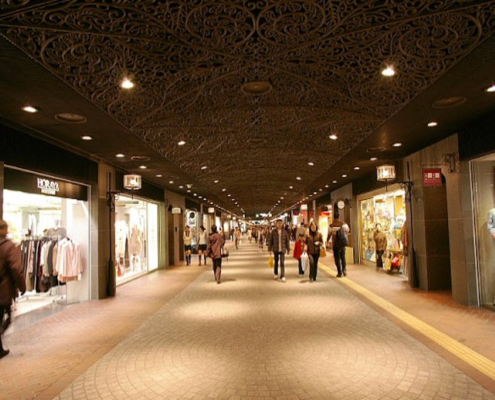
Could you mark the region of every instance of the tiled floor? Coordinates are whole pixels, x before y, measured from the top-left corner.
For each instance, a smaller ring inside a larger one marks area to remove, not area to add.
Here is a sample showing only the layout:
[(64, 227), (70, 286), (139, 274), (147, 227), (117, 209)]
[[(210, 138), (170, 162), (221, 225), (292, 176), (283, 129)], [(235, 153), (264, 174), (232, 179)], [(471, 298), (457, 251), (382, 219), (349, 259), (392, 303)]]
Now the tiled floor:
[[(224, 262), (222, 284), (216, 285), (209, 267), (180, 267), (155, 273), (120, 287), (115, 298), (77, 305), (5, 335), (12, 354), (0, 361), (0, 399), (282, 399), (495, 399), (493, 381), (460, 361), (355, 293), (346, 283), (320, 271), (318, 283), (298, 278), (296, 264), (291, 258), (287, 261), (286, 283), (273, 280), (273, 273), (267, 266), (267, 252), (262, 253), (253, 245), (244, 244), (239, 250), (232, 249), (229, 260)], [(348, 279), (363, 286), (492, 359), (493, 349), (488, 339), (495, 326), (491, 312), (459, 306), (450, 301), (448, 294), (427, 294), (410, 290), (400, 278), (375, 272), (371, 267), (350, 266)], [(328, 257), (323, 262), (331, 267), (332, 259)]]

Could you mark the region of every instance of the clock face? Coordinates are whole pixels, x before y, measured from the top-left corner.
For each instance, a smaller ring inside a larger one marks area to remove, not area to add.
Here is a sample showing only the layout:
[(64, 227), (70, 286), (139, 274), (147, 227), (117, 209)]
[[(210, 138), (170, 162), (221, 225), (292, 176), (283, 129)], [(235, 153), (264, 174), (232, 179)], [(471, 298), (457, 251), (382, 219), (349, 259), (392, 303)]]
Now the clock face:
[(343, 209), (345, 206), (345, 205), (344, 201), (338, 201), (337, 206), (339, 209)]

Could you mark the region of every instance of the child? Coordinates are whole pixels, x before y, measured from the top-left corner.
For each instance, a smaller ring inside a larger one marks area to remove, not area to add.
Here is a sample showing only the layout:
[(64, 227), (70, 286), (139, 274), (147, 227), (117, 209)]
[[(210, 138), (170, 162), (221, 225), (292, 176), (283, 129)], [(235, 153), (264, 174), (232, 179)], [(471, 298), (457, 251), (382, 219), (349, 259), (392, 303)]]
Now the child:
[(298, 261), (299, 273), (299, 277), (303, 277), (305, 272), (303, 268), (302, 267), (302, 263), (301, 256), (304, 251), (306, 251), (306, 246), (305, 239), (303, 234), (299, 234), (298, 240), (295, 244), (294, 247), (293, 258), (297, 259)]

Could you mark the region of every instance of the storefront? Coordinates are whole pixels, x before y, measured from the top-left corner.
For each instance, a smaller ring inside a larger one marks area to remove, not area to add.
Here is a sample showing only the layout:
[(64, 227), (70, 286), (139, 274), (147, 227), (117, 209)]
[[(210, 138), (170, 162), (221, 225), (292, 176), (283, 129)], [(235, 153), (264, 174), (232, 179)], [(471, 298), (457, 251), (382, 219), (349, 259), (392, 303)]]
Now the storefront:
[(89, 238), (90, 234), (89, 187), (82, 184), (66, 181), (53, 176), (49, 176), (5, 166), (4, 172), (3, 219), (7, 221), (12, 240), (21, 246), (23, 268), (26, 276), (27, 292), (18, 299), (16, 306), (17, 316), (55, 302), (69, 304), (90, 300)]
[(374, 266), (376, 262), (376, 254), (374, 236), (378, 224), (387, 237), (387, 251), (385, 252), (386, 260), (385, 270), (390, 271), (404, 272), (404, 267), (401, 262), (402, 258), (403, 243), (401, 241), (401, 234), (406, 220), (405, 197), (405, 192), (397, 187), (392, 186), (386, 191), (380, 191), (358, 196), (359, 210), (359, 237), (360, 259), (362, 263), (369, 264)]
[(159, 265), (158, 244), (158, 204), (138, 198), (134, 196), (119, 195), (115, 203), (115, 252), (117, 285), (124, 283), (132, 279), (157, 269)]
[(481, 305), (491, 308), (495, 306), (495, 172), (495, 154), (471, 161), (471, 171), (474, 195), (473, 196), (474, 223), (475, 243), (476, 247), (475, 258), (476, 266), (478, 271), (479, 299)]

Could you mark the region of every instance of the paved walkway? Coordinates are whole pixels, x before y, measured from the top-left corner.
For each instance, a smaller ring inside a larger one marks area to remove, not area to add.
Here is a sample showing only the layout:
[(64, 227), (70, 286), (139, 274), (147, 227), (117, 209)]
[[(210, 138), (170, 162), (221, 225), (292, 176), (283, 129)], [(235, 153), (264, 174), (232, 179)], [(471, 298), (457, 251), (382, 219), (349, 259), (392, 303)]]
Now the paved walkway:
[(232, 249), (229, 261), (224, 261), (222, 284), (216, 285), (209, 267), (183, 267), (155, 273), (119, 288), (116, 298), (76, 305), (7, 336), (6, 340), (13, 354), (0, 361), (0, 399), (31, 398), (52, 399), (376, 399), (495, 399), (494, 395), (468, 376), (465, 365), (454, 366), (428, 347), (420, 333), (415, 334), (362, 294), (355, 294), (360, 285), (352, 287), (352, 273), (362, 277), (361, 267), (349, 267), (349, 277), (340, 280), (320, 270), (317, 283), (298, 278), (295, 260), (289, 259), (286, 273), (287, 283), (274, 281), (272, 271), (268, 268), (266, 251), (262, 253), (253, 245), (245, 244), (238, 250)]

